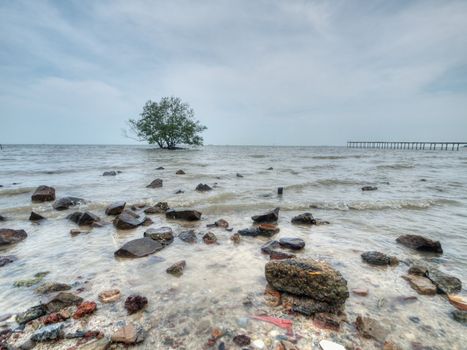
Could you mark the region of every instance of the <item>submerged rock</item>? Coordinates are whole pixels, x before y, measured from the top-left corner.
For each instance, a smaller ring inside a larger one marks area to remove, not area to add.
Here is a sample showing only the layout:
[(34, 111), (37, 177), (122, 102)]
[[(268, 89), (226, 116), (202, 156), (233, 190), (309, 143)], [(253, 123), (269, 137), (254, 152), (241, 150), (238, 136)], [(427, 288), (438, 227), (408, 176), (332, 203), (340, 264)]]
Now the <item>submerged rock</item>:
[(304, 248), (305, 247), (305, 243), (302, 239), (298, 238), (294, 238), (284, 237), (285, 238), (281, 238), (279, 241), (280, 246), (284, 248), (288, 248), (294, 250), (299, 250)]
[(144, 330), (139, 326), (137, 327), (131, 324), (130, 324), (116, 330), (111, 337), (111, 341), (115, 343), (122, 343), (128, 345), (132, 345), (143, 342), (145, 338)]
[(272, 250), (269, 254), (271, 260), (279, 260), (295, 258), (296, 256), (293, 254), (288, 253), (281, 251)]
[(36, 331), (34, 333), (31, 337), (31, 341), (32, 340), (36, 342), (41, 342), (55, 340), (60, 339), (64, 337), (63, 329), (64, 325), (63, 323), (56, 323), (58, 324), (53, 324), (40, 328)]
[(115, 256), (123, 258), (137, 258), (146, 256), (154, 253), (164, 248), (162, 244), (150, 238), (145, 237), (130, 241), (126, 243), (119, 249), (114, 253)]
[(420, 294), (425, 295), (435, 295), (437, 290), (436, 286), (431, 282), (428, 278), (416, 275), (409, 275), (411, 274), (403, 276), (401, 277), (408, 281), (411, 287)]
[(138, 214), (133, 212), (129, 210), (123, 210), (121, 214), (120, 214), (113, 220), (113, 224), (116, 228), (124, 230), (133, 229), (141, 225), (145, 222), (146, 218), (146, 216), (142, 214)]
[(61, 310), (66, 307), (82, 304), (83, 300), (82, 298), (72, 293), (66, 292), (61, 292), (51, 298), (45, 305), (46, 308), (48, 312), (57, 312)]
[(441, 245), (439, 241), (435, 241), (418, 235), (402, 235), (396, 239), (397, 242), (407, 247), (420, 251), (432, 252), (439, 253), (443, 253)]
[(239, 244), (241, 240), (241, 238), (240, 234), (236, 233), (232, 235), (231, 234), (230, 240), (235, 244)]
[(205, 244), (212, 244), (217, 243), (217, 238), (215, 234), (211, 232), (207, 232), (203, 237), (203, 240)]
[(282, 304), (286, 310), (299, 313), (307, 316), (311, 316), (320, 313), (327, 313), (334, 314), (342, 311), (344, 304), (321, 301), (305, 296), (300, 296), (288, 293), (282, 293), (281, 298), (282, 300)]
[(113, 171), (106, 171), (101, 175), (104, 176), (115, 176), (117, 175), (117, 171), (111, 170)]
[(366, 338), (372, 338), (382, 343), (390, 332), (378, 322), (374, 319), (366, 316), (359, 315), (356, 320), (355, 324), (357, 329), (362, 336)]
[(0, 222), (6, 221), (6, 218), (4, 216), (0, 215)]
[(17, 260), (17, 257), (13, 255), (10, 255), (6, 256), (0, 256), (0, 267), (2, 267), (13, 262)]
[(198, 184), (195, 190), (200, 192), (204, 192), (211, 191), (212, 189), (209, 185), (200, 183), (201, 184)]
[(459, 292), (462, 288), (462, 284), (461, 280), (456, 277), (452, 276), (434, 268), (430, 268), (428, 271), (427, 277), (435, 284), (439, 292), (446, 294), (451, 294)]
[(14, 286), (17, 287), (30, 287), (38, 283), (43, 280), (43, 278), (50, 272), (44, 271), (46, 272), (39, 272), (34, 275), (34, 278), (30, 279), (20, 280), (14, 282)]
[(41, 185), (41, 186), (37, 187), (31, 198), (33, 202), (39, 202), (54, 201), (55, 199), (55, 189), (52, 187)]
[(161, 179), (157, 179), (153, 180), (148, 186), (145, 187), (150, 188), (161, 188), (163, 185), (163, 180)]
[(166, 212), (166, 217), (169, 219), (176, 219), (190, 221), (196, 221), (201, 219), (201, 217), (202, 213), (198, 211), (190, 209), (171, 209), (167, 211)]
[(279, 248), (280, 246), (280, 245), (279, 241), (275, 240), (270, 240), (262, 246), (261, 247), (261, 251), (264, 253), (269, 255), (275, 249)]
[(286, 292), (300, 296), (306, 296), (316, 300), (331, 304), (344, 304), (349, 295), (346, 281), (339, 272), (326, 263), (310, 259), (287, 259), (285, 260), (272, 260), (267, 263), (265, 267), (265, 273), (266, 279), (272, 287), (282, 292)]
[(126, 300), (124, 306), (127, 311), (129, 315), (133, 314), (145, 308), (148, 303), (148, 301), (146, 297), (139, 295), (130, 295)]
[(185, 260), (181, 260), (172, 265), (168, 268), (167, 268), (166, 272), (173, 275), (178, 277), (182, 275), (184, 270), (186, 266), (186, 262)]
[(63, 291), (72, 289), (71, 288), (71, 286), (67, 284), (61, 283), (52, 282), (48, 282), (43, 284), (36, 289), (36, 292), (40, 294), (47, 294), (49, 293)]
[(112, 290), (107, 290), (100, 293), (99, 292), (98, 298), (100, 302), (105, 303), (111, 303), (115, 302), (120, 299), (121, 295), (121, 294), (120, 290), (116, 289), (110, 289)]
[(27, 234), (24, 230), (4, 229), (0, 229), (0, 246), (3, 245), (13, 244), (21, 241), (27, 238)]
[(374, 191), (378, 189), (376, 186), (364, 186), (360, 189), (363, 191)]
[(183, 241), (189, 243), (195, 243), (197, 242), (197, 238), (194, 230), (186, 230), (188, 231), (183, 231), (179, 233), (178, 238)]
[(452, 318), (456, 321), (463, 324), (467, 324), (467, 311), (457, 310), (455, 310), (450, 313)]
[(112, 203), (106, 208), (105, 213), (107, 215), (118, 215), (122, 213), (125, 207), (126, 203), (125, 201), (118, 201)]
[(250, 236), (254, 237), (259, 236), (270, 237), (277, 233), (279, 230), (275, 225), (265, 224), (261, 224), (260, 226), (254, 227), (239, 230), (238, 233), (243, 236)]
[(158, 202), (158, 203), (151, 207), (145, 209), (144, 212), (147, 214), (160, 214), (165, 213), (168, 209), (169, 211), (169, 207), (167, 202)]
[(216, 227), (223, 228), (227, 229), (229, 227), (229, 223), (225, 220), (223, 219), (219, 219), (213, 224), (208, 224), (207, 227)]
[(21, 325), (28, 323), (28, 322), (39, 318), (43, 316), (47, 313), (47, 311), (45, 306), (41, 304), (42, 305), (37, 305), (30, 308), (24, 312), (16, 315), (16, 322)]
[(165, 170), (165, 168), (161, 166), (160, 166), (155, 169), (156, 170)]
[(368, 251), (361, 254), (361, 256), (362, 260), (371, 265), (383, 266), (388, 265), (394, 265), (398, 264), (398, 259), (395, 257), (386, 255), (386, 254), (380, 252), (374, 251)]
[(59, 199), (53, 203), (53, 207), (54, 209), (59, 211), (69, 209), (69, 208), (85, 202), (84, 199), (75, 197), (64, 197)]
[(160, 243), (165, 246), (166, 246), (172, 243), (174, 239), (173, 230), (169, 227), (162, 227), (158, 228), (150, 228), (144, 232), (144, 237), (147, 237)]
[(32, 210), (29, 218), (30, 221), (37, 221), (44, 220), (45, 218), (39, 214), (38, 214), (33, 211)]
[(177, 176), (178, 175), (182, 175), (186, 174), (183, 170), (179, 169), (181, 170), (176, 171)]
[(94, 214), (88, 211), (82, 212), (77, 211), (67, 216), (67, 219), (79, 225), (80, 226), (88, 226), (92, 225), (97, 222), (100, 221), (100, 218)]
[(314, 225), (315, 223), (316, 225), (316, 221), (312, 214), (312, 213), (307, 212), (302, 214), (301, 214), (292, 218), (291, 222), (294, 224)]
[(275, 234), (280, 232), (280, 229), (276, 226), (278, 225), (267, 223), (263, 223), (258, 225), (258, 230), (266, 236), (271, 236)]
[(275, 208), (274, 210), (267, 212), (263, 214), (253, 216), (252, 219), (255, 223), (263, 223), (276, 222), (279, 218), (279, 214), (280, 208)]

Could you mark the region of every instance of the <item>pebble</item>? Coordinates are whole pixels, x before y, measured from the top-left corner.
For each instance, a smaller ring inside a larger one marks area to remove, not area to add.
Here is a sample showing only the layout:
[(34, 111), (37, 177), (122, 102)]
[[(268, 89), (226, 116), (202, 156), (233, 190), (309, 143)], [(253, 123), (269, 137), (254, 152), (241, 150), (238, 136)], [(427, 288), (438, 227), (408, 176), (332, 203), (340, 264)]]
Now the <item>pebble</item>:
[(254, 341), (253, 341), (251, 345), (254, 347), (252, 348), (259, 349), (265, 349), (265, 345), (264, 341), (263, 341), (259, 339)]

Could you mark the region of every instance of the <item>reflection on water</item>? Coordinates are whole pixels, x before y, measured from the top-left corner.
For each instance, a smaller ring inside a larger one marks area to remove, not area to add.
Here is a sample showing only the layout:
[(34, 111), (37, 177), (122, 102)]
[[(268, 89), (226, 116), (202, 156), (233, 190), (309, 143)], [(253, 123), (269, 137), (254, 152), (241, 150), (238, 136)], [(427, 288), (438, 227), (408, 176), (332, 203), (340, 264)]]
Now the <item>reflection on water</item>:
[[(283, 331), (275, 326), (247, 319), (251, 315), (263, 310), (270, 315), (282, 316), (281, 311), (264, 304), (264, 266), (268, 259), (258, 249), (266, 240), (261, 238), (244, 238), (238, 246), (229, 239), (231, 233), (221, 229), (209, 229), (218, 236), (218, 245), (204, 245), (201, 239), (207, 225), (222, 217), (236, 230), (250, 226), (252, 215), (277, 206), (281, 207), (278, 237), (299, 237), (305, 240), (307, 247), (296, 255), (326, 260), (343, 274), (351, 288), (369, 288), (368, 297), (350, 296), (345, 306), (349, 322), (336, 337), (341, 342), (353, 340), (364, 349), (376, 348), (373, 342), (356, 338), (352, 324), (358, 314), (368, 314), (384, 323), (391, 331), (391, 337), (409, 349), (412, 341), (442, 349), (462, 349), (467, 340), (464, 326), (452, 320), (449, 314), (453, 307), (441, 296), (418, 296), (418, 301), (403, 304), (399, 298), (416, 294), (401, 277), (408, 267), (402, 263), (395, 267), (377, 268), (362, 264), (359, 254), (366, 250), (379, 250), (404, 260), (422, 259), (461, 279), (465, 284), (467, 280), (467, 244), (465, 239), (467, 199), (467, 167), (464, 150), (458, 152), (378, 150), (318, 147), (206, 147), (201, 150), (161, 151), (139, 146), (6, 146), (0, 154), (0, 213), (9, 219), (0, 226), (27, 230), (28, 239), (14, 246), (0, 249), (0, 255), (16, 255), (19, 260), (0, 269), (0, 315), (23, 311), (41, 300), (32, 288), (13, 288), (13, 281), (30, 278), (39, 271), (51, 271), (44, 280), (70, 283), (87, 300), (97, 300), (97, 294), (104, 289), (119, 288), (124, 296), (137, 292), (147, 297), (150, 304), (145, 312), (128, 317), (122, 304), (98, 304), (98, 311), (89, 321), (86, 327), (101, 329), (108, 333), (122, 320), (135, 320), (149, 330), (149, 336), (139, 348), (156, 349), (179, 348), (200, 349), (206, 344), (212, 327), (220, 327), (234, 335), (243, 332), (268, 344)], [(152, 215), (153, 227), (170, 226), (176, 233), (190, 227), (199, 233), (199, 243), (191, 245), (178, 240), (154, 256), (132, 260), (116, 260), (112, 253), (128, 240), (142, 237), (145, 227), (127, 231), (118, 231), (110, 224), (87, 233), (72, 237), (68, 232), (76, 226), (64, 218), (73, 210), (53, 211), (50, 203), (31, 204), (30, 197), (34, 188), (42, 184), (54, 186), (58, 197), (75, 196), (87, 200), (78, 208), (89, 210), (110, 222), (104, 213), (106, 205), (113, 201), (153, 204), (165, 200), (172, 207), (192, 207), (203, 212), (203, 221), (195, 223), (168, 221), (162, 215)], [(441, 241), (445, 253), (440, 257), (416, 253), (394, 243), (397, 236), (407, 233), (421, 234)], [(307, 318), (295, 316), (295, 330), (303, 337), (298, 343), (299, 349), (313, 349), (319, 340), (334, 337), (333, 333), (313, 328)], [(295, 226), (290, 223), (291, 217), (309, 210), (317, 217), (330, 221), (330, 225), (307, 227)], [(187, 267), (182, 277), (176, 278), (164, 272), (168, 266), (182, 259), (186, 260)], [(31, 208), (48, 219), (38, 225), (28, 221)], [(199, 182), (215, 186), (210, 193), (199, 193), (193, 190)], [(163, 189), (149, 189), (145, 187), (156, 178), (164, 179)], [(118, 176), (101, 176), (105, 170), (122, 170)], [(378, 186), (378, 191), (361, 192), (362, 185)], [(275, 195), (279, 185), (285, 189), (282, 197)], [(178, 169), (183, 169), (187, 175), (174, 175)], [(247, 297), (253, 305), (243, 305)], [(154, 170), (161, 165), (165, 170)]]

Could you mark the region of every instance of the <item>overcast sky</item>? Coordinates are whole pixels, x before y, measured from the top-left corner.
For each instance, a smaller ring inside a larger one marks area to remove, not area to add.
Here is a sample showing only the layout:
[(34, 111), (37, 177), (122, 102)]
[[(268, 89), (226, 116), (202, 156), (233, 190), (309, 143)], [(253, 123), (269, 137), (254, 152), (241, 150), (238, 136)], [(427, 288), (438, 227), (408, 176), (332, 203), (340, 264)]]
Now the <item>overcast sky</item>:
[(349, 1), (256, 1), (252, 0), (212, 1), (36, 1), (18, 1), (2, 0), (0, 7), (0, 143), (76, 143), (109, 144), (136, 143), (122, 135), (127, 119), (138, 116), (145, 101), (172, 95), (178, 96), (193, 106), (197, 118), (209, 128), (204, 134), (206, 144), (340, 145), (351, 139), (467, 141), (467, 1)]

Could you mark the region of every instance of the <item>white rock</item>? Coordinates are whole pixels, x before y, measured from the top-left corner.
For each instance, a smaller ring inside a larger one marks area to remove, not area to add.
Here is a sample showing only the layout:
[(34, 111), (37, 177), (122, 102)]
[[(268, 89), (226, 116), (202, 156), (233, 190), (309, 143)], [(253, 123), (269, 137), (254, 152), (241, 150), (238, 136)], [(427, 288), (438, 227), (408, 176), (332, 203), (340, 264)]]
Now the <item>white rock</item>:
[(346, 350), (345, 347), (339, 344), (326, 340), (322, 340), (319, 344), (322, 350)]
[(265, 343), (261, 340), (257, 339), (259, 340), (256, 340), (252, 342), (252, 346), (256, 349), (265, 349)]

